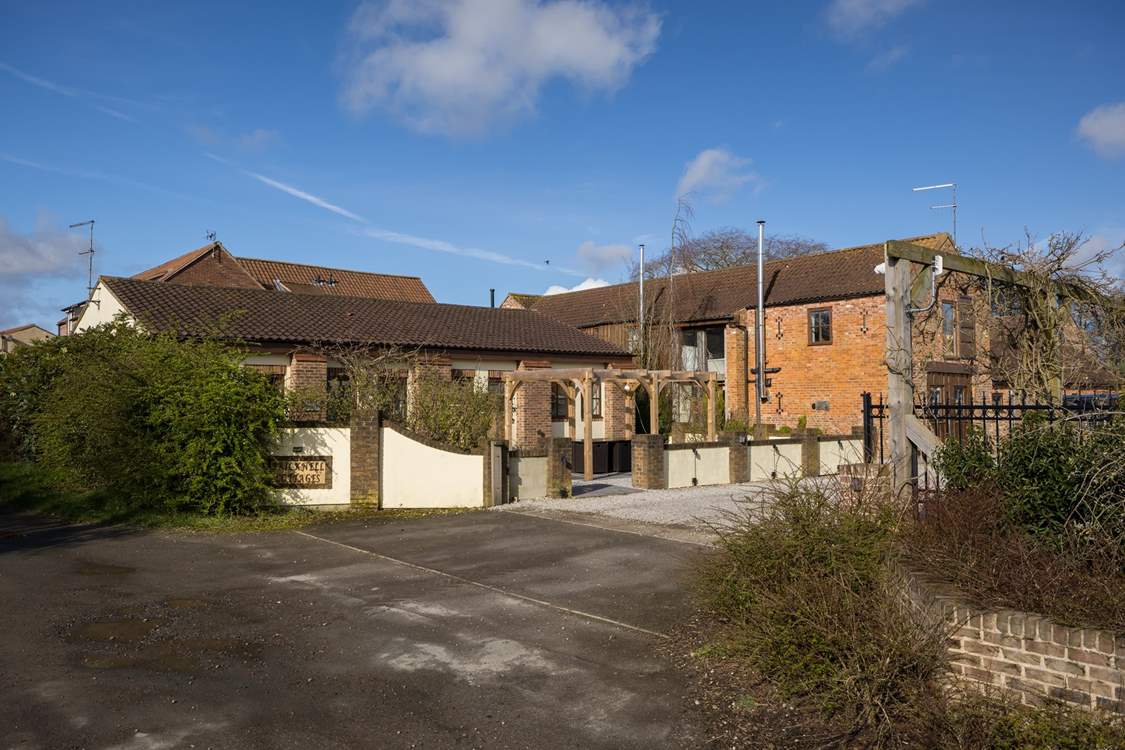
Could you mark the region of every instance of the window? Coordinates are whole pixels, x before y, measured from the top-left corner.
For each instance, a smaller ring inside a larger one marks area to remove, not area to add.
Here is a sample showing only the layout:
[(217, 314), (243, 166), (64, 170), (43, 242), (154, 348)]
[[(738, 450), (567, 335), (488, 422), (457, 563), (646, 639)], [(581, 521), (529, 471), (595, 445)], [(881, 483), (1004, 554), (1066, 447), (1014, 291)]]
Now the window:
[(602, 386), (600, 383), (596, 383), (591, 386), (591, 406), (592, 418), (602, 418)]
[(951, 301), (944, 301), (941, 307), (942, 319), (941, 323), (942, 327), (943, 352), (946, 357), (956, 357), (958, 352), (957, 350), (958, 332), (957, 308), (955, 303)]
[(551, 418), (555, 421), (565, 421), (568, 417), (568, 397), (565, 388), (558, 383), (551, 383)]
[(824, 345), (832, 343), (831, 316), (831, 308), (821, 308), (809, 311), (809, 345)]
[(634, 354), (640, 353), (640, 341), (639, 328), (635, 326), (629, 326), (627, 329), (627, 351)]
[(284, 392), (285, 388), (285, 381), (286, 367), (283, 365), (246, 365), (247, 368), (259, 372), (267, 378), (271, 385), (275, 387), (280, 392)]
[(714, 327), (706, 329), (706, 346), (708, 359), (723, 359), (725, 355), (725, 343), (724, 339), (725, 329), (721, 327)]

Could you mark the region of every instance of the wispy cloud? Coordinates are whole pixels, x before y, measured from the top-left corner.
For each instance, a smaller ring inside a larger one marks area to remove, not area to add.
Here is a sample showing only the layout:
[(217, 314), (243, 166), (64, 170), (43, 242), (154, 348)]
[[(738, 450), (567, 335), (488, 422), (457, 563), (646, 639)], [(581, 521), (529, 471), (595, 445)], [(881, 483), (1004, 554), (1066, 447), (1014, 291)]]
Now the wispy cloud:
[(883, 26), (906, 11), (922, 4), (925, 0), (831, 0), (825, 12), (825, 18), (830, 29), (840, 38), (850, 39)]
[(372, 227), (360, 231), (362, 235), (372, 238), (407, 246), (501, 264), (526, 268), (542, 272), (555, 272), (578, 277), (584, 276), (581, 272), (570, 268), (542, 263), (536, 263), (494, 251), (456, 245), (447, 241), (421, 237)]
[(760, 183), (761, 177), (750, 168), (751, 159), (740, 157), (725, 149), (712, 147), (701, 152), (686, 165), (678, 184), (676, 193), (677, 197), (695, 195), (718, 202), (726, 201), (740, 188), (748, 183), (756, 182)]
[(407, 246), (501, 264), (521, 267), (541, 271), (551, 271), (576, 276), (583, 276), (580, 272), (570, 268), (551, 265), (547, 262), (540, 264), (489, 250), (462, 246), (443, 240), (428, 238), (371, 226), (371, 221), (356, 213), (294, 186), (241, 167), (231, 161), (212, 153), (206, 152), (207, 157), (219, 163), (229, 166), (267, 186), (322, 209), (363, 225), (363, 229), (357, 231), (361, 236)]
[(48, 173), (79, 179), (99, 181), (117, 185), (171, 196), (182, 199), (196, 201), (202, 199), (198, 196), (182, 193), (121, 175), (50, 165), (18, 157), (0, 152), (0, 160), (15, 165)]
[(909, 52), (909, 47), (906, 45), (896, 45), (876, 55), (867, 63), (866, 68), (869, 72), (882, 72), (888, 70), (895, 65), (905, 59)]
[(659, 16), (640, 6), (617, 7), (599, 0), (453, 0), (449, 2), (394, 0), (361, 4), (350, 21), (347, 34), (352, 51), (343, 102), (358, 115), (380, 107), (420, 132), (471, 136), (485, 132), (490, 126), (534, 112), (542, 88), (552, 80), (566, 80), (588, 90), (615, 91), (626, 83), (635, 68), (654, 52), (661, 27)]
[(579, 260), (587, 267), (595, 273), (600, 272), (615, 266), (620, 267), (628, 264), (633, 260), (634, 252), (632, 247), (622, 244), (610, 244), (600, 245), (590, 241), (585, 241), (578, 246), (577, 253)]
[[(145, 106), (140, 103), (121, 97), (107, 95), (96, 92), (63, 85), (28, 73), (6, 63), (0, 61), (0, 71), (4, 71), (26, 83), (68, 98), (83, 99), (88, 100), (93, 99)], [(115, 118), (130, 122), (136, 122), (135, 118), (115, 108), (92, 102), (87, 102), (96, 110)]]
[(1101, 156), (1108, 159), (1125, 157), (1125, 101), (1097, 107), (1083, 116), (1079, 122), (1077, 129), (1077, 134)]

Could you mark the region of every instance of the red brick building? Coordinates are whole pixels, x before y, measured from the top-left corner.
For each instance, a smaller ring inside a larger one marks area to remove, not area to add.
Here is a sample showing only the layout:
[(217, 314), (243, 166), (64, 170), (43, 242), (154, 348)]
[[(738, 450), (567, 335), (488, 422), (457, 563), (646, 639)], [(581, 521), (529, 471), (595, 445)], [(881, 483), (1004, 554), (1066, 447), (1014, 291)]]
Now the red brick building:
[[(835, 432), (846, 431), (861, 423), (861, 393), (882, 393), (887, 386), (884, 278), (874, 269), (884, 261), (883, 243), (768, 262), (764, 267), (767, 400), (760, 406), (764, 423), (795, 428), (803, 418), (807, 426)], [(754, 417), (755, 308), (757, 293), (755, 265), (646, 280), (646, 315), (673, 327), (679, 346), (663, 367), (716, 371), (725, 384), (725, 417), (751, 425)], [(929, 311), (917, 316), (915, 336), (916, 376), (925, 378), (918, 391), (937, 392), (951, 401), (990, 387), (990, 370), (979, 361), (977, 341), (986, 335), (987, 314), (971, 297), (971, 284), (952, 273), (939, 278), (938, 299)], [(509, 295), (503, 306), (527, 309), (579, 328), (625, 349), (635, 348), (638, 295), (636, 282), (548, 296)], [(943, 233), (906, 240), (942, 253), (957, 253), (949, 235)], [(918, 285), (918, 306), (929, 304), (930, 286), (923, 278)]]
[[(184, 337), (217, 335), (248, 344), (245, 363), (275, 377), (286, 388), (310, 394), (308, 413), (293, 415), (313, 422), (325, 418), (323, 394), (340, 363), (332, 360), (333, 347), (397, 348), (417, 353), (418, 364), (404, 375), (405, 399), (409, 409), (410, 383), (426, 369), (442, 377), (470, 379), (480, 387), (502, 393), (502, 373), (516, 369), (630, 367), (633, 358), (617, 346), (546, 316), (528, 311), (393, 299), (379, 299), (310, 290), (290, 291), (252, 287), (248, 284), (193, 285), (135, 278), (101, 277), (75, 328), (75, 333), (122, 317), (150, 331), (172, 331)], [(552, 419), (551, 387), (545, 383), (518, 389), (513, 410), (513, 443), (519, 447), (542, 446), (551, 436), (564, 436), (567, 426)], [(611, 388), (594, 393), (594, 431), (597, 438), (624, 437), (631, 418)], [(230, 263), (225, 256), (216, 263)]]
[[(235, 257), (217, 240), (134, 275), (134, 279), (183, 285), (249, 289), (266, 289), (307, 294), (369, 298), (433, 304), (434, 298), (419, 277), (384, 274), (273, 260)], [(63, 309), (65, 317), (57, 323), (59, 335), (66, 335), (74, 330), (86, 304), (82, 302)]]

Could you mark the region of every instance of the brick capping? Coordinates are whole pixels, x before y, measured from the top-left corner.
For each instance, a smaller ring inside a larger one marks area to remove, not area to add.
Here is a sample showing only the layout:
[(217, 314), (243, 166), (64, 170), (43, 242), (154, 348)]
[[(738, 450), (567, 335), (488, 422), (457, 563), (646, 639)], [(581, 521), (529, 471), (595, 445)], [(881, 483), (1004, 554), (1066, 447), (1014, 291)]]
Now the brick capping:
[(909, 603), (933, 622), (943, 624), (949, 631), (950, 671), (966, 684), (998, 688), (1011, 694), (1025, 704), (1038, 705), (1047, 700), (1055, 700), (1081, 707), (1125, 715), (1125, 635), (1101, 629), (1062, 625), (1046, 617), (1009, 609), (991, 609), (971, 605), (956, 587), (899, 566), (894, 573), (894, 579)]

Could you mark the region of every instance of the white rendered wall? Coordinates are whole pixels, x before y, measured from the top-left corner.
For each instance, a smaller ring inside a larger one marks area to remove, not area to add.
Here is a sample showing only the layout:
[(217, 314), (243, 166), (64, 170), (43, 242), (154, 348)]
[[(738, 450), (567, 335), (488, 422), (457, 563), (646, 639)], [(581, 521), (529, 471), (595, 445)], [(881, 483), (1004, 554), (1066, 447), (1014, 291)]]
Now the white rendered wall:
[(126, 312), (125, 308), (117, 298), (106, 287), (103, 281), (99, 281), (94, 290), (89, 301), (75, 326), (75, 333), (106, 323), (113, 322), (117, 315)]
[(843, 464), (850, 464), (863, 463), (863, 440), (858, 439), (828, 440), (819, 442), (820, 460), (820, 475), (829, 475), (838, 473), (838, 467)]
[(665, 471), (666, 487), (670, 488), (724, 484), (730, 483), (729, 458), (730, 446), (714, 446), (688, 449), (665, 450)]
[[(350, 427), (297, 427), (281, 429), (277, 445), (270, 453), (279, 456), (332, 456), (332, 486), (328, 489), (308, 489), (282, 488), (277, 490), (278, 497), (284, 502), (297, 505), (330, 505), (350, 503)], [(294, 451), (298, 446), (301, 451)]]
[(802, 445), (798, 442), (790, 443), (774, 441), (769, 444), (763, 445), (750, 445), (750, 481), (768, 480), (774, 477), (799, 476), (802, 470)]
[(514, 499), (526, 499), (547, 497), (547, 478), (548, 458), (544, 456), (521, 457), (512, 454), (509, 465), (510, 495)]
[(381, 506), (387, 508), (427, 508), (482, 507), (484, 502), (483, 481), (483, 456), (449, 452), (417, 442), (391, 428), (383, 427), (382, 432), (382, 485)]

